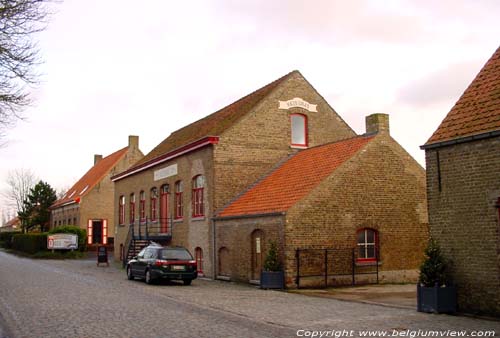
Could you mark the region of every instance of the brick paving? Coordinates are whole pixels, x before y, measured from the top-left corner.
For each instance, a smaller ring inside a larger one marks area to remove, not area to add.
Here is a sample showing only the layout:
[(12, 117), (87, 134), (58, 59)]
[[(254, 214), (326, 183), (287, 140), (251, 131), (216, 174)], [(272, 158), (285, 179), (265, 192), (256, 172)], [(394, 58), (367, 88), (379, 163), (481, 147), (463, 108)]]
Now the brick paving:
[(402, 309), (293, 294), (277, 291), (261, 290), (253, 286), (196, 279), (190, 287), (175, 283), (149, 286), (140, 281), (127, 281), (124, 271), (112, 264), (108, 267), (96, 267), (95, 260), (63, 261), (31, 260), (0, 252), (0, 328), (3, 324), (4, 334), (11, 338), (22, 337), (296, 337), (298, 330), (353, 330), (353, 336), (358, 336), (360, 330), (385, 330), (401, 332), (408, 330), (494, 330), (500, 335), (500, 322), (457, 316), (422, 314), (410, 309)]

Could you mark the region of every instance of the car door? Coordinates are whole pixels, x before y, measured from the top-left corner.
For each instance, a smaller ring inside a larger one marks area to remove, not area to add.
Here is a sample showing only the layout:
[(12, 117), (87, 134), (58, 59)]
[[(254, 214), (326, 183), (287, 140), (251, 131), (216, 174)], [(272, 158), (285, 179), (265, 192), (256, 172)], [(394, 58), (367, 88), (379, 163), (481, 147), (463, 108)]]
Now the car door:
[(146, 250), (146, 248), (144, 248), (144, 249), (140, 251), (136, 258), (137, 259), (132, 260), (130, 264), (131, 268), (132, 271), (134, 275), (139, 276), (143, 274), (144, 269), (142, 266), (142, 261), (144, 257)]
[(146, 248), (143, 258), (139, 259), (140, 263), (141, 271), (141, 275), (145, 277), (145, 273), (147, 268), (149, 265), (154, 263), (155, 257), (155, 249), (153, 248)]

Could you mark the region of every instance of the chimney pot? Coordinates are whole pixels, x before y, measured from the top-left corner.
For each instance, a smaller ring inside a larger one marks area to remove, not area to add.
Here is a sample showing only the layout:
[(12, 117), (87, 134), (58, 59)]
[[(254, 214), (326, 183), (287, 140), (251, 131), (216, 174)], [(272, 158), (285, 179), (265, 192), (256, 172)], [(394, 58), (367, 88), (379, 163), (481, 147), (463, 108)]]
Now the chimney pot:
[(372, 114), (368, 116), (367, 115), (365, 119), (366, 127), (366, 132), (367, 134), (378, 133), (385, 133), (389, 134), (390, 130), (389, 123), (389, 116), (390, 115), (386, 114), (376, 113), (378, 114)]

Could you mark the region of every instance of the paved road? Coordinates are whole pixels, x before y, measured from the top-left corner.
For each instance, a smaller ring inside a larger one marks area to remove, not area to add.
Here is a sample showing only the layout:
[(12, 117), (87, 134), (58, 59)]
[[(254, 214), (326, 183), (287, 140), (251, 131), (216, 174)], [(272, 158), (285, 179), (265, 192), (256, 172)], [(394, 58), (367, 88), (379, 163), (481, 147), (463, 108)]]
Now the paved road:
[(408, 334), (418, 330), (478, 330), (493, 330), (500, 334), (500, 322), (489, 321), (463, 317), (421, 314), (416, 311), (312, 297), (276, 291), (264, 291), (251, 286), (212, 281), (196, 280), (190, 287), (179, 284), (149, 286), (139, 281), (131, 282), (127, 280), (124, 272), (114, 267), (96, 267), (94, 260), (64, 261), (31, 260), (0, 252), (0, 336), (17, 337), (282, 337), (311, 336), (313, 332), (297, 330), (315, 330), (331, 336), (338, 335), (344, 330), (344, 337), (358, 336), (361, 330), (385, 330), (389, 333)]

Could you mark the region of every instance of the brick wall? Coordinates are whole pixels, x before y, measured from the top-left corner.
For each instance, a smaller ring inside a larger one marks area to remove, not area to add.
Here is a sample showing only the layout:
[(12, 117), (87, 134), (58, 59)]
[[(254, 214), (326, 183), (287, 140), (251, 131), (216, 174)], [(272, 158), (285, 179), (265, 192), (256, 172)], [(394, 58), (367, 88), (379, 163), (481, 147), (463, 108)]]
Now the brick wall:
[[(247, 188), (289, 155), (296, 150), (290, 146), (291, 140), (290, 113), (299, 113), (307, 116), (308, 124), (308, 143), (310, 147), (355, 136), (354, 132), (300, 74), (295, 73), (235, 125), (221, 135), (219, 144), (215, 148), (214, 156), (216, 189), (215, 204), (216, 209), (222, 207)], [(278, 109), (280, 100), (286, 101), (297, 97), (301, 98), (312, 104), (317, 104), (317, 112), (310, 112), (302, 108)]]
[[(150, 189), (156, 187), (159, 192), (161, 185), (168, 184), (170, 189), (169, 200), (169, 215), (174, 216), (174, 203), (175, 181), (183, 180), (183, 212), (184, 216), (182, 220), (174, 220), (172, 231), (172, 244), (186, 247), (194, 256), (196, 247), (200, 247), (203, 251), (204, 261), (204, 271), (206, 275), (211, 276), (212, 238), (210, 217), (213, 212), (213, 197), (214, 185), (212, 157), (213, 153), (212, 147), (208, 146), (171, 160), (115, 182), (114, 206), (116, 225), (118, 218), (118, 200), (121, 195), (125, 196), (125, 225), (118, 225), (116, 228), (115, 249), (114, 253), (117, 260), (120, 256), (120, 244), (124, 243), (128, 230), (129, 218), (130, 194), (134, 193), (136, 197), (135, 217), (137, 223), (139, 216), (139, 194), (142, 189), (146, 194), (146, 201), (145, 205), (146, 215), (149, 219), (150, 209)], [(204, 202), (205, 214), (204, 218), (193, 219), (192, 214), (191, 194), (192, 188), (192, 178), (197, 175), (205, 176)], [(154, 182), (154, 172), (177, 163), (177, 174)], [(159, 213), (159, 198), (157, 209)]]
[(292, 287), (296, 286), (293, 278), (296, 274), (295, 249), (299, 248), (356, 247), (356, 231), (363, 228), (370, 228), (378, 231), (380, 248), (380, 273), (382, 281), (406, 281), (415, 279), (417, 269), (421, 263), (428, 235), (425, 182), (425, 173), (422, 167), (387, 134), (380, 134), (351, 159), (346, 162), (302, 200), (288, 211), (285, 229), (285, 247), (287, 286)]
[[(216, 248), (218, 253), (222, 247), (228, 250), (228, 257), (221, 257), (217, 255), (216, 260), (219, 264), (225, 265), (224, 269), (230, 272), (228, 277), (233, 281), (248, 282), (253, 279), (252, 272), (252, 243), (252, 234), (256, 231), (262, 231), (261, 250), (263, 259), (268, 249), (268, 244), (270, 240), (277, 241), (281, 256), (283, 254), (284, 236), (283, 228), (284, 220), (283, 216), (267, 216), (267, 217), (236, 219), (216, 220)], [(224, 263), (225, 258), (229, 259)]]
[[(500, 244), (498, 210), (495, 206), (500, 195), (500, 137), (487, 139), (434, 149), (426, 150), (427, 182), (430, 229), (431, 234), (439, 243), (445, 256), (451, 263), (450, 270), (451, 276), (458, 289), (458, 305), (460, 311), (484, 313), (496, 315), (500, 315)], [(441, 179), (441, 187), (439, 187), (439, 175)], [(438, 172), (438, 153), (440, 174)]]

